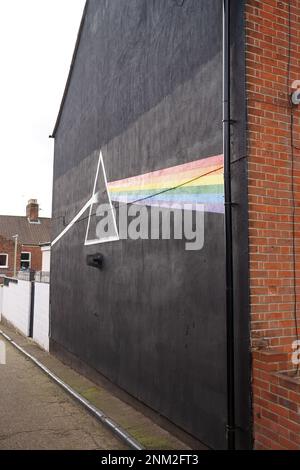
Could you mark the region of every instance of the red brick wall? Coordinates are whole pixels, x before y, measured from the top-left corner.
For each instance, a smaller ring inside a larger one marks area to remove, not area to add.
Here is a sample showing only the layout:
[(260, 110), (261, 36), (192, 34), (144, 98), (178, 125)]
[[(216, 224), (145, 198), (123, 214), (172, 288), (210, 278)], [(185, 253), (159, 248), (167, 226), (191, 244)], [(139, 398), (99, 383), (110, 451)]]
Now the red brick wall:
[[(14, 265), (14, 258), (15, 242), (12, 240), (8, 240), (0, 236), (0, 253), (7, 254), (8, 254), (8, 268), (6, 269), (1, 269), (0, 267), (0, 274), (5, 274), (3, 275), (11, 276), (13, 275)], [(21, 249), (19, 245), (18, 244), (17, 255), (17, 269), (19, 269), (20, 263), (20, 255)], [(0, 277), (0, 281), (1, 283), (1, 279)]]
[[(292, 343), (296, 338), (294, 313), (295, 305), (295, 287), (298, 295), (297, 312), (300, 326), (300, 209), (300, 107), (294, 107), (294, 179), (292, 176), (291, 113), (290, 95), (292, 82), (300, 77), (300, 0), (290, 0), (291, 14), (289, 22), (288, 0), (246, 0), (246, 71), (248, 116), (249, 228), (250, 293), (253, 360), (253, 412), (255, 445), (257, 449), (269, 448), (300, 449), (300, 379), (277, 375), (281, 371), (295, 369), (291, 361)], [(295, 215), (293, 218), (293, 181), (295, 192)], [(293, 254), (293, 240), (294, 230), (295, 234), (295, 258)], [(296, 281), (294, 274), (294, 261), (296, 270)]]
[[(21, 252), (31, 252), (31, 269), (35, 271), (41, 271), (42, 267), (42, 252), (40, 246), (34, 246), (18, 245), (17, 254), (17, 271), (19, 271), (21, 267)], [(8, 254), (8, 269), (0, 269), (0, 274), (9, 276), (13, 276), (14, 264), (14, 253), (15, 245), (13, 240), (8, 240), (0, 236), (0, 253)]]
[(22, 251), (25, 252), (30, 252), (31, 254), (31, 270), (37, 271), (41, 271), (42, 267), (42, 252), (40, 247), (38, 246), (29, 246), (23, 245), (22, 247)]

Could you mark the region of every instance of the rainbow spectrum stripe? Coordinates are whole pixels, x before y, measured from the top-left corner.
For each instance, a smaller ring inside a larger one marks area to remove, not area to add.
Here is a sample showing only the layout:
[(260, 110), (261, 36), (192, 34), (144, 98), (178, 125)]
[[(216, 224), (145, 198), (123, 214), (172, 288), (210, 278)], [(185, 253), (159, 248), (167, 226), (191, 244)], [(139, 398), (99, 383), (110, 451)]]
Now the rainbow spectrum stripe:
[(108, 187), (112, 201), (171, 208), (182, 208), (182, 204), (203, 204), (206, 212), (224, 213), (224, 207), (223, 164), (223, 155), (218, 155), (164, 169), (108, 183)]

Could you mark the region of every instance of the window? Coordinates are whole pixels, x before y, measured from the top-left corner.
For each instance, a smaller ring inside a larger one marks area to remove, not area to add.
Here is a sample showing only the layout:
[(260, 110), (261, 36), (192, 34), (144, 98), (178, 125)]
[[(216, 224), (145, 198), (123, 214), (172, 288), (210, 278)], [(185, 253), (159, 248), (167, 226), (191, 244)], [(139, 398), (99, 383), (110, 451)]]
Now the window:
[(0, 254), (0, 268), (7, 268), (8, 266), (8, 255), (6, 254)]
[(21, 252), (21, 270), (25, 270), (30, 269), (31, 263), (31, 253), (29, 252)]

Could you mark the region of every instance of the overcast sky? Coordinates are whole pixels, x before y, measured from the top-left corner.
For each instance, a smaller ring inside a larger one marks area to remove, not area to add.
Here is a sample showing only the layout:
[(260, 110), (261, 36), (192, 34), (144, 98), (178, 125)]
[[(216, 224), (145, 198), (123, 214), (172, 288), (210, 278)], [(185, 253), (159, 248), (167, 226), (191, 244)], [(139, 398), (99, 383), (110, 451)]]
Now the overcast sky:
[(0, 214), (24, 215), (27, 199), (37, 198), (41, 207), (41, 216), (51, 216), (52, 182), (53, 150), (53, 140), (48, 138), (53, 129), (67, 77), (85, 0), (0, 0), (0, 42), (1, 46), (0, 105), (1, 146), (0, 151)]

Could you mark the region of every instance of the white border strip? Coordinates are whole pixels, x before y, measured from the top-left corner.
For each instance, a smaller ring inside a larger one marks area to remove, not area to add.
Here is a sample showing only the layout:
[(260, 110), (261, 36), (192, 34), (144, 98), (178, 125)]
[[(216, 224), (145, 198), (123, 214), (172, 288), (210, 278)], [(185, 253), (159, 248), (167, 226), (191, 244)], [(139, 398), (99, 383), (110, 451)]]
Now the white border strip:
[(20, 352), (28, 358), (45, 373), (61, 387), (74, 398), (78, 401), (93, 415), (100, 421), (105, 425), (112, 431), (124, 442), (134, 450), (143, 450), (144, 448), (132, 437), (116, 423), (105, 415), (103, 412), (90, 403), (90, 402), (80, 395), (72, 388), (52, 372), (38, 360), (33, 356), (16, 343), (7, 335), (0, 329), (0, 334), (13, 346)]

